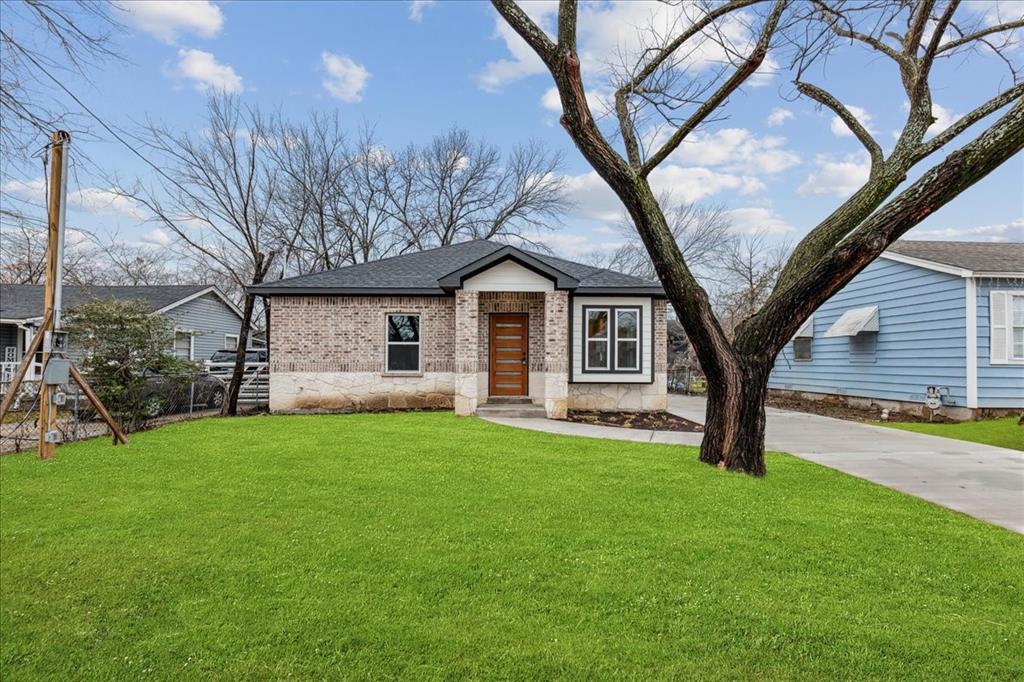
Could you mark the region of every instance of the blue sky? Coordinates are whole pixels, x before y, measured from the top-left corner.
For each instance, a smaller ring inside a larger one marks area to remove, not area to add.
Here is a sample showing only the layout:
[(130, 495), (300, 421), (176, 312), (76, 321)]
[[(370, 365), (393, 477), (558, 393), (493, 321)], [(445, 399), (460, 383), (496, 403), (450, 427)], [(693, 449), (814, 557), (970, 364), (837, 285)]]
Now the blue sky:
[[(366, 122), (374, 126), (383, 143), (397, 147), (424, 141), (456, 124), (505, 148), (534, 138), (565, 153), (564, 173), (578, 206), (557, 231), (543, 237), (552, 248), (570, 257), (613, 247), (618, 202), (594, 175), (558, 124), (557, 101), (550, 96), (551, 81), (488, 4), (483, 2), (262, 2), (122, 3), (127, 32), (115, 40), (126, 63), (109, 62), (90, 72), (91, 82), (71, 79), (69, 87), (103, 118), (125, 129), (149, 116), (181, 130), (201, 130), (206, 97), (211, 89), (226, 89), (267, 110), (280, 108), (285, 115), (297, 119), (314, 110), (337, 111), (353, 133)], [(698, 134), (671, 158), (654, 182), (682, 199), (720, 204), (730, 211), (736, 231), (769, 230), (776, 239), (796, 239), (839, 204), (865, 175), (865, 157), (856, 138), (807, 100), (793, 100), (790, 74), (763, 74), (728, 103), (728, 117)], [(1024, 161), (1020, 155), (909, 233), (912, 238), (1024, 240)], [(867, 114), (870, 128), (884, 146), (890, 146), (904, 116), (904, 98), (895, 70), (887, 61), (852, 48), (808, 77)], [(117, 230), (123, 238), (159, 244), (168, 239), (134, 207), (106, 195), (102, 179), (83, 170), (71, 188), (69, 224), (97, 231)], [(934, 82), (936, 114), (944, 124), (1007, 87), (1008, 75), (992, 57), (984, 55), (942, 64)], [(656, 8), (642, 3), (585, 3), (581, 11), (580, 44), (588, 83), (601, 90), (601, 62)], [(92, 160), (123, 178), (147, 177), (153, 172), (110, 139), (80, 141)], [(5, 194), (32, 200), (39, 196), (39, 176), (30, 173), (5, 185)], [(543, 24), (552, 22), (550, 6), (538, 2), (527, 9)], [(1004, 17), (1024, 12), (1020, 2), (1006, 2), (1000, 9)], [(993, 11), (987, 3), (976, 3), (967, 10), (983, 14)], [(1016, 59), (1024, 58), (1024, 48), (1015, 48)]]

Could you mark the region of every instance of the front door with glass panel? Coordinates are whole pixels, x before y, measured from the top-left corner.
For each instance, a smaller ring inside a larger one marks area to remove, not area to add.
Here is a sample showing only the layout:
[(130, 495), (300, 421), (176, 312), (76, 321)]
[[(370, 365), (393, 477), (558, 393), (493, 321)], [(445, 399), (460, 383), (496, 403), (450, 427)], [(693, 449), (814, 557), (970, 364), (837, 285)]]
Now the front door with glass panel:
[(489, 352), (489, 393), (493, 396), (525, 396), (528, 392), (528, 319), (526, 314), (491, 314), (490, 320)]

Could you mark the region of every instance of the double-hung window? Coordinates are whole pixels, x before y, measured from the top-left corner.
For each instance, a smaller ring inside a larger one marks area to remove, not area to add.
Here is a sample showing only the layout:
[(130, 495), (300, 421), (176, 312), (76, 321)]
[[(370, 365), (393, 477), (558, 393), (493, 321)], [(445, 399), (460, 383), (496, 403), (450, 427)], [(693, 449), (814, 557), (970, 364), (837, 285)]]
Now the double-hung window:
[(590, 370), (610, 370), (610, 336), (609, 323), (610, 309), (604, 308), (602, 309), (588, 309), (586, 317), (585, 369)]
[(640, 313), (639, 309), (615, 309), (616, 324), (615, 343), (616, 351), (615, 358), (616, 370), (622, 371), (631, 370), (639, 370), (639, 323)]
[(584, 371), (631, 372), (641, 371), (640, 360), (641, 336), (640, 331), (641, 309), (636, 307), (621, 308), (617, 307), (589, 307), (585, 309), (584, 333)]
[(386, 367), (388, 372), (402, 373), (400, 372), (415, 373), (420, 372), (420, 316), (415, 314), (387, 314), (387, 330)]
[(1024, 292), (1014, 291), (991, 291), (990, 296), (990, 351), (992, 364), (1024, 364)]

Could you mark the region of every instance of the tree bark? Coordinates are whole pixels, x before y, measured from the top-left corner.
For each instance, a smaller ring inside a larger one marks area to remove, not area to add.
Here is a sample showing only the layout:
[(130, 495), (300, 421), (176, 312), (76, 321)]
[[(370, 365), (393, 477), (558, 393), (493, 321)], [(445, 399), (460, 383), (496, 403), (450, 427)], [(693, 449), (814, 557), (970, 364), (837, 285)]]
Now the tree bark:
[(715, 384), (709, 381), (707, 401), (705, 430), (701, 447), (700, 458), (702, 462), (730, 470), (762, 477), (767, 472), (764, 459), (765, 413), (764, 403), (768, 392), (768, 377), (771, 370), (771, 363), (740, 359), (738, 366), (727, 370), (725, 381)]
[[(239, 332), (235, 363), (229, 384), (227, 397), (222, 406), (222, 416), (236, 416), (240, 389), (244, 374), (248, 341), (251, 330), (255, 295), (246, 292), (244, 299), (243, 317)], [(260, 282), (253, 281), (254, 286)]]
[[(238, 344), (232, 376), (228, 386), (227, 395), (222, 407), (222, 416), (237, 416), (238, 400), (246, 363), (246, 352), (251, 331), (255, 300), (255, 296), (247, 291), (244, 296), (243, 316), (239, 332)], [(274, 257), (274, 252), (267, 257), (260, 253), (256, 253), (252, 282), (253, 286), (261, 284), (270, 268)]]

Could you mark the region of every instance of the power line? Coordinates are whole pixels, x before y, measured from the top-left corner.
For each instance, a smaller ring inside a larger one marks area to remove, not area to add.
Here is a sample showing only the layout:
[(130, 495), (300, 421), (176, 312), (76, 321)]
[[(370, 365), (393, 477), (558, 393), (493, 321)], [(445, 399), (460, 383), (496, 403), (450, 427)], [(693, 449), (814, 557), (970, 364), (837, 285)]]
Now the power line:
[(168, 175), (158, 166), (147, 158), (140, 152), (94, 112), (72, 92), (58, 79), (54, 76), (30, 54), (26, 53), (25, 56), (52, 81), (71, 98), (87, 113), (103, 127), (107, 132), (165, 179), (201, 205), (205, 203), (177, 181)]

